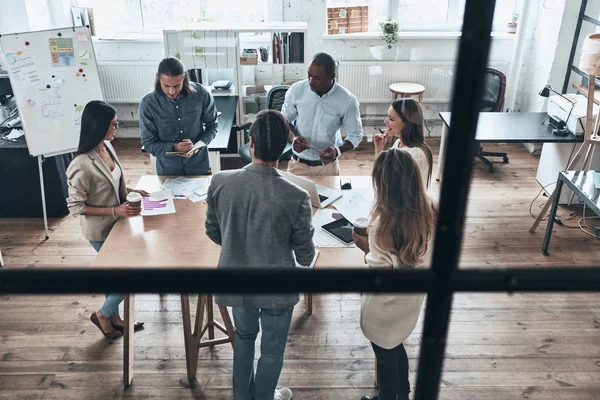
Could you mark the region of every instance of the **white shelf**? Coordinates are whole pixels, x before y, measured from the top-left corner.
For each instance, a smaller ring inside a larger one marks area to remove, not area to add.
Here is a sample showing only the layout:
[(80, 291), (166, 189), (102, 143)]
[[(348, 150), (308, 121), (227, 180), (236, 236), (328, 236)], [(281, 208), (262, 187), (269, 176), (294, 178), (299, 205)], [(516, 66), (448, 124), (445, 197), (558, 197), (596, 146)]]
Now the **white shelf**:
[(308, 32), (308, 24), (305, 22), (271, 22), (269, 23), (258, 23), (236, 24), (234, 29), (230, 23), (225, 24), (219, 23), (200, 23), (196, 25), (190, 26), (183, 30), (165, 30), (164, 33), (170, 33), (184, 31), (195, 31), (199, 30), (216, 31), (232, 31), (240, 33), (277, 32)]

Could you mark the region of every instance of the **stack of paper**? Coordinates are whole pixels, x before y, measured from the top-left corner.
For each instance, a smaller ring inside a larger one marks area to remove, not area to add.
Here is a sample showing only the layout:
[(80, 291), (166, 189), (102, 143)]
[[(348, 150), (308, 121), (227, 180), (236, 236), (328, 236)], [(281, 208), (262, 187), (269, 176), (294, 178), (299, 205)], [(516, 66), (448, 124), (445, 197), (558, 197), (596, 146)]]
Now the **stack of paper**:
[(198, 178), (180, 177), (173, 179), (167, 179), (160, 188), (171, 191), (174, 196), (185, 196), (193, 202), (197, 202), (205, 199), (212, 177), (207, 177)]
[(316, 247), (354, 247), (354, 244), (347, 245), (336, 238), (323, 229), (322, 226), (335, 220), (332, 215), (336, 210), (328, 209), (318, 209), (313, 216), (312, 224), (315, 230), (313, 241)]
[(369, 190), (353, 190), (350, 192), (344, 192), (343, 197), (332, 204), (347, 220), (354, 225), (356, 220), (360, 218), (363, 219), (368, 219), (374, 203), (374, 198), (372, 194)]
[(176, 212), (171, 192), (167, 190), (163, 190), (151, 193), (149, 197), (142, 197), (142, 216), (149, 216), (169, 214)]

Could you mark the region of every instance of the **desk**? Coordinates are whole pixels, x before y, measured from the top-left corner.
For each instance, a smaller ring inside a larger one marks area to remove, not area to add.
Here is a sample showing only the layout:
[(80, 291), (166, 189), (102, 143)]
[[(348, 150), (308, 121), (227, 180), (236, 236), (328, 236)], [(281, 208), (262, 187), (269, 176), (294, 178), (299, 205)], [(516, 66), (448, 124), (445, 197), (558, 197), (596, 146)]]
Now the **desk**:
[[(206, 236), (204, 226), (205, 222), (206, 206), (204, 202), (193, 203), (188, 200), (175, 200), (176, 213), (172, 214), (149, 217), (122, 218), (118, 220), (92, 264), (93, 267), (169, 267), (216, 268), (220, 253), (220, 246), (216, 245)], [(363, 254), (359, 248), (322, 248), (315, 267), (351, 268), (362, 264)], [(134, 295), (130, 294), (125, 296), (124, 367), (124, 385), (130, 386), (133, 376), (133, 331)], [(314, 177), (315, 182), (326, 187), (335, 188), (339, 187), (339, 178), (350, 178), (354, 189), (371, 189), (371, 178), (367, 176), (355, 177), (345, 177)], [(136, 187), (150, 192), (158, 190), (161, 184), (168, 176), (145, 175)], [(184, 335), (191, 330), (190, 316), (183, 314)], [(194, 378), (197, 371), (188, 369), (188, 378)], [(186, 365), (190, 365), (189, 353), (186, 345)], [(185, 310), (184, 295), (182, 295), (182, 311)]]
[(236, 116), (237, 96), (214, 96), (215, 104), (217, 111), (222, 113), (218, 119), (218, 129), (215, 137), (208, 146), (209, 154), (209, 159), (211, 167), (213, 173), (219, 172), (221, 169), (220, 157), (222, 152), (227, 150), (232, 128)]
[(600, 189), (596, 189), (594, 183), (594, 174), (598, 172), (589, 170), (591, 171), (560, 171), (558, 175), (557, 184), (555, 191), (555, 195), (551, 210), (548, 219), (547, 229), (542, 247), (542, 255), (549, 256), (548, 250), (559, 200), (563, 184), (566, 184), (596, 215), (600, 215)]
[[(542, 123), (547, 116), (547, 113), (539, 112), (510, 113), (492, 112), (481, 112), (479, 116), (475, 140), (484, 143), (579, 143), (583, 142), (583, 136), (579, 136), (569, 135), (565, 137), (556, 136), (552, 132), (553, 128), (547, 122)], [(443, 123), (442, 135), (440, 145), (436, 175), (436, 180), (439, 181), (442, 174), (451, 116), (451, 112), (440, 112), (439, 115)]]
[[(38, 218), (43, 217), (38, 162), (37, 157), (30, 157), (24, 135), (15, 141), (11, 141), (0, 138), (0, 193), (0, 218), (7, 217), (15, 217)], [(67, 202), (68, 192), (66, 170), (72, 158), (71, 154), (65, 154), (44, 159), (43, 167), (47, 212), (49, 218), (62, 217), (68, 214)]]

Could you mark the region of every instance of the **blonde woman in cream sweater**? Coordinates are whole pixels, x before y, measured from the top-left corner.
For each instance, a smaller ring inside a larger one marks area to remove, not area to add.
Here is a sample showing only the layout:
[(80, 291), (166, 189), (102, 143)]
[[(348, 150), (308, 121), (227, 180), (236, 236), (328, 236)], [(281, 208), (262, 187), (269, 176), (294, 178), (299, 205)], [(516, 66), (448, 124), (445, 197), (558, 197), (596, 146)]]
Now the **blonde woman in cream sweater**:
[[(353, 238), (356, 245), (365, 252), (365, 260), (370, 268), (384, 268), (391, 269), (426, 267), (430, 262), (432, 243), (437, 213), (437, 206), (426, 194), (419, 166), (409, 153), (396, 148), (391, 148), (378, 156), (375, 162), (372, 175), (375, 192), (375, 205), (372, 213), (367, 237), (353, 233)], [(380, 388), (379, 395), (374, 397), (364, 396), (361, 400), (408, 400), (410, 392), (408, 358), (403, 343), (415, 328), (424, 300), (424, 294), (363, 294), (361, 302), (361, 313), (360, 324), (364, 335), (371, 341), (377, 361), (377, 376)]]

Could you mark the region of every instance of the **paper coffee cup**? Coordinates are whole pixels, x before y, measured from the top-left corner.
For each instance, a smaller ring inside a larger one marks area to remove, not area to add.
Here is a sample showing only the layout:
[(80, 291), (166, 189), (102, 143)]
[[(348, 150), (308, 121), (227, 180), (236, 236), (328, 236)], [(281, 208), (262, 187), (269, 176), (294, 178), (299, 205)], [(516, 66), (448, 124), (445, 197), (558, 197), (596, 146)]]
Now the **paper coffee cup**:
[(129, 204), (130, 205), (134, 207), (141, 207), (142, 197), (139, 193), (135, 192), (131, 192), (127, 195), (126, 199)]
[(354, 223), (354, 232), (359, 235), (362, 236), (368, 236), (367, 230), (369, 221), (367, 218), (357, 218)]

